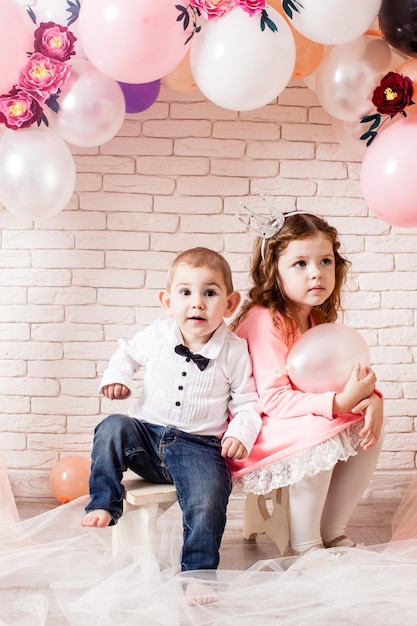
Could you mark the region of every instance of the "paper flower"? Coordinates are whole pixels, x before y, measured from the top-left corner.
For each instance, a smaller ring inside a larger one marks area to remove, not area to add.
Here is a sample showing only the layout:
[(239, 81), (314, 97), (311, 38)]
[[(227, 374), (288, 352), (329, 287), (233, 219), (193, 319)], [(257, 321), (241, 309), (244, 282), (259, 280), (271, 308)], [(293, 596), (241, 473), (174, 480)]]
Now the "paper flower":
[(266, 26), (275, 33), (278, 30), (276, 25), (268, 15), (266, 8), (267, 4), (267, 0), (190, 0), (189, 5), (185, 7), (179, 4), (175, 5), (179, 12), (179, 16), (177, 17), (177, 21), (183, 21), (183, 28), (187, 31), (191, 18), (193, 21), (193, 31), (189, 36), (185, 43), (189, 41), (194, 34), (200, 32), (201, 27), (198, 23), (198, 17), (202, 16), (208, 20), (216, 18), (220, 18), (233, 9), (233, 8), (238, 7), (245, 11), (251, 17), (258, 14), (261, 16), (260, 23), (261, 30), (264, 31)]
[(16, 88), (12, 88), (8, 94), (0, 95), (0, 122), (5, 124), (7, 128), (14, 130), (22, 128), (28, 128), (34, 123), (40, 122), (43, 114), (43, 106), (33, 95), (23, 90)]
[(208, 20), (216, 17), (220, 17), (232, 9), (235, 5), (235, 0), (190, 0), (190, 5), (195, 7), (199, 9), (200, 13)]
[(34, 33), (35, 38), (34, 43), (34, 50), (52, 59), (63, 62), (69, 60), (72, 55), (75, 55), (74, 44), (77, 39), (69, 29), (53, 22), (42, 22)]
[(19, 72), (17, 87), (22, 90), (32, 93), (42, 105), (47, 100), (50, 95), (58, 92), (58, 91), (66, 81), (71, 71), (71, 66), (38, 53), (34, 53), (29, 59), (26, 64)]
[(25, 66), (20, 69), (16, 83), (8, 93), (0, 95), (0, 123), (4, 123), (6, 127), (15, 130), (28, 127), (35, 123), (40, 124), (43, 120), (47, 126), (49, 122), (44, 114), (44, 104), (56, 112), (59, 110), (58, 99), (61, 87), (66, 83), (71, 71), (71, 66), (66, 63), (75, 52), (74, 47), (76, 37), (65, 27), (52, 22), (42, 22), (34, 33), (34, 52), (30, 54)]
[[(407, 115), (405, 108), (413, 104), (413, 96), (414, 86), (411, 78), (395, 72), (389, 71), (381, 80), (379, 85), (375, 88), (372, 98), (372, 102), (377, 110), (376, 114), (364, 116), (360, 119), (360, 123), (371, 123), (369, 128), (359, 139), (367, 141), (367, 147), (371, 144), (377, 135), (378, 129), (388, 118), (392, 118), (398, 114), (402, 114), (405, 118)], [(385, 119), (382, 122), (382, 115)]]

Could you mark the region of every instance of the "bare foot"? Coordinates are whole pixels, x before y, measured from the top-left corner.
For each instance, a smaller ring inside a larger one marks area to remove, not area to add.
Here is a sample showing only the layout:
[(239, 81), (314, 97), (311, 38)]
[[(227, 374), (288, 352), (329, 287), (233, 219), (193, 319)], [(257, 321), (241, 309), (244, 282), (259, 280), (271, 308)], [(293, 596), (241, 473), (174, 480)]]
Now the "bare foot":
[(187, 605), (191, 605), (196, 604), (203, 605), (215, 602), (217, 600), (216, 595), (213, 589), (209, 586), (201, 583), (196, 582), (187, 585), (186, 592), (186, 601)]
[(110, 524), (112, 518), (109, 512), (105, 510), (101, 509), (97, 509), (89, 512), (82, 518), (81, 522), (81, 526), (86, 527), (97, 527), (101, 528), (106, 527)]

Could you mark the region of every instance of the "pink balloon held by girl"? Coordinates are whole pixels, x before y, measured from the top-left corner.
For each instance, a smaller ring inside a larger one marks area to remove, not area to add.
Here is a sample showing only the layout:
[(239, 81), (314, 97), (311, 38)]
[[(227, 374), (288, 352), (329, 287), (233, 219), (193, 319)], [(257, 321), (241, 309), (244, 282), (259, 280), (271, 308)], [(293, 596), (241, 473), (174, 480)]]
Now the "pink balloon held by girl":
[(382, 445), (383, 405), (381, 394), (375, 389), (376, 377), (370, 366), (362, 370), (359, 361), (354, 364), (344, 387), (340, 390), (303, 391), (293, 384), (287, 374), (287, 358), (292, 346), (309, 329), (320, 324), (335, 322), (340, 309), (341, 291), (350, 263), (340, 254), (340, 244), (337, 231), (323, 219), (310, 213), (292, 212), (282, 215), (270, 208), (268, 217), (259, 217), (247, 209), (249, 219), (241, 218), (258, 235), (255, 245), (251, 271), (253, 285), (237, 319), (233, 323), (234, 332), (247, 340), (253, 364), (254, 376), (263, 411), (263, 426), (251, 453), (246, 459), (230, 462), (236, 490), (248, 493), (267, 494), (275, 489), (289, 485), (290, 511), (290, 555), (301, 555), (315, 548), (352, 547), (356, 544), (346, 534), (347, 524), (374, 471)]

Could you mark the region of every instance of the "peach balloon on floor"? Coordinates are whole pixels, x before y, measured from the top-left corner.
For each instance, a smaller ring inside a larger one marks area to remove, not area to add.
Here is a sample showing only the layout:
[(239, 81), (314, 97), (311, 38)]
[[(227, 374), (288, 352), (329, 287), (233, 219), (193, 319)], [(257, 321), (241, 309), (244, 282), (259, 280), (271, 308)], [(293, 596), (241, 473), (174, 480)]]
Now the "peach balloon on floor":
[(70, 455), (63, 458), (55, 464), (51, 471), (50, 478), (50, 484), (53, 495), (63, 504), (70, 502), (89, 493), (90, 461), (84, 457), (76, 455)]

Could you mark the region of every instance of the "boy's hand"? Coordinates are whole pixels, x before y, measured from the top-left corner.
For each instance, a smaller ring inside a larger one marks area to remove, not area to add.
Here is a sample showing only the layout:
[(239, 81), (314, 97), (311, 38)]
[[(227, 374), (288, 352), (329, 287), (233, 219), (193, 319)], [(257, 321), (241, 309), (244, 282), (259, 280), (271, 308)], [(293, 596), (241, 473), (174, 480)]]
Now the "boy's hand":
[(238, 460), (246, 458), (248, 454), (246, 448), (237, 438), (231, 437), (227, 437), (224, 441), (222, 445), (222, 449), (221, 453), (223, 457), (228, 458), (234, 460)]
[(110, 400), (119, 399), (123, 399), (127, 398), (130, 394), (129, 388), (124, 385), (120, 383), (114, 383), (105, 386), (102, 390), (104, 396)]
[(364, 426), (359, 434), (363, 437), (363, 439), (360, 445), (365, 450), (373, 447), (377, 442), (381, 434), (383, 422), (383, 404), (381, 398), (375, 394), (372, 395), (364, 399), (355, 406), (352, 410), (353, 413), (364, 413)]

